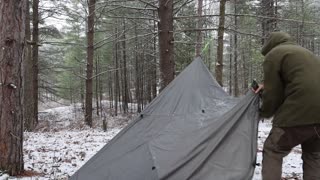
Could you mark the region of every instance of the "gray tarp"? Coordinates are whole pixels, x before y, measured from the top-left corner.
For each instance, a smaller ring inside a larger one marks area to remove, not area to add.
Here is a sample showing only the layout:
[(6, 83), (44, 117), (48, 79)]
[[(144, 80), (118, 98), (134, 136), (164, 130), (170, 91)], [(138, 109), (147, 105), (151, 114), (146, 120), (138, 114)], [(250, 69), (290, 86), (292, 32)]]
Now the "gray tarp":
[(158, 180), (162, 179), (173, 180), (248, 180), (252, 178), (255, 166), (257, 143), (258, 109), (258, 98), (254, 93), (250, 92), (241, 99), (235, 99), (226, 94), (214, 79), (200, 58), (193, 61), (176, 79), (165, 88), (159, 96), (152, 101), (136, 120), (131, 123), (114, 138), (73, 175), (70, 179), (75, 180)]

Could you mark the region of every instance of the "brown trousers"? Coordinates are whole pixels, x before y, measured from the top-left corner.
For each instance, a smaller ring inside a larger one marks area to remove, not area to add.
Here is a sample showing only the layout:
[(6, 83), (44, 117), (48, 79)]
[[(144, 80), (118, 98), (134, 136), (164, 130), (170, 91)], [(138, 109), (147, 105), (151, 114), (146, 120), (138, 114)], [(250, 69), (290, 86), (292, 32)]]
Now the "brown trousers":
[(303, 180), (320, 180), (320, 125), (307, 125), (309, 126), (289, 127), (282, 128), (278, 127), (273, 127), (271, 130), (269, 135), (264, 144), (263, 152), (262, 169), (262, 180), (281, 180), (283, 158), (288, 155), (293, 148), (301, 143), (302, 150), (303, 170)]

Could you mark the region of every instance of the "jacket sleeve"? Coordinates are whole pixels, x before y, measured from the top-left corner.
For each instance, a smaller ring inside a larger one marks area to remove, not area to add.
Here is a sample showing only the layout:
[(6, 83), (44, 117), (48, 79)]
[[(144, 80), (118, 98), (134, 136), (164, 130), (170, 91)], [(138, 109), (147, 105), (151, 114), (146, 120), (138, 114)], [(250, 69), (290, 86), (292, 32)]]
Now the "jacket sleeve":
[(283, 82), (281, 78), (281, 60), (276, 57), (268, 56), (266, 59), (263, 64), (264, 76), (264, 90), (262, 94), (262, 105), (260, 114), (262, 117), (269, 118), (273, 116), (284, 101), (284, 86)]

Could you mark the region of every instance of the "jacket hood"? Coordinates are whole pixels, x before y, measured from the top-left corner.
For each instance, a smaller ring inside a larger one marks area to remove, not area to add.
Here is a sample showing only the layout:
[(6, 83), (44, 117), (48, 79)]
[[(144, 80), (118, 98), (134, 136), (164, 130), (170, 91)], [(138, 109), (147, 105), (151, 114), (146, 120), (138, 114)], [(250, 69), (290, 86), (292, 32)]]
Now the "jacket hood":
[(288, 42), (292, 42), (293, 44), (293, 41), (290, 35), (286, 33), (282, 32), (274, 32), (270, 34), (270, 35), (267, 39), (263, 47), (261, 52), (264, 56), (269, 52), (275, 47), (280, 44)]

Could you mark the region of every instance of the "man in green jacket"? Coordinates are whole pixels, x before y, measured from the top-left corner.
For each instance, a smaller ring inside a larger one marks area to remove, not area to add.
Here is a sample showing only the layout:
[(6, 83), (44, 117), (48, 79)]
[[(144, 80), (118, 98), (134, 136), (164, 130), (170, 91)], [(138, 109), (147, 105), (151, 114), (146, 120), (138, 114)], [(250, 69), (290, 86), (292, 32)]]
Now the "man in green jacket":
[(263, 64), (264, 76), (264, 83), (254, 92), (259, 93), (263, 88), (262, 95), (262, 99), (261, 116), (267, 118), (273, 117), (273, 126), (269, 135), (264, 144), (263, 152), (262, 171), (263, 180), (277, 180), (281, 179), (283, 157), (287, 156), (294, 147), (298, 145), (302, 146), (303, 176), (303, 180), (320, 180), (320, 59), (315, 56), (312, 52), (294, 43), (289, 34), (281, 32), (275, 32), (270, 34), (262, 50), (262, 54), (266, 57)]

